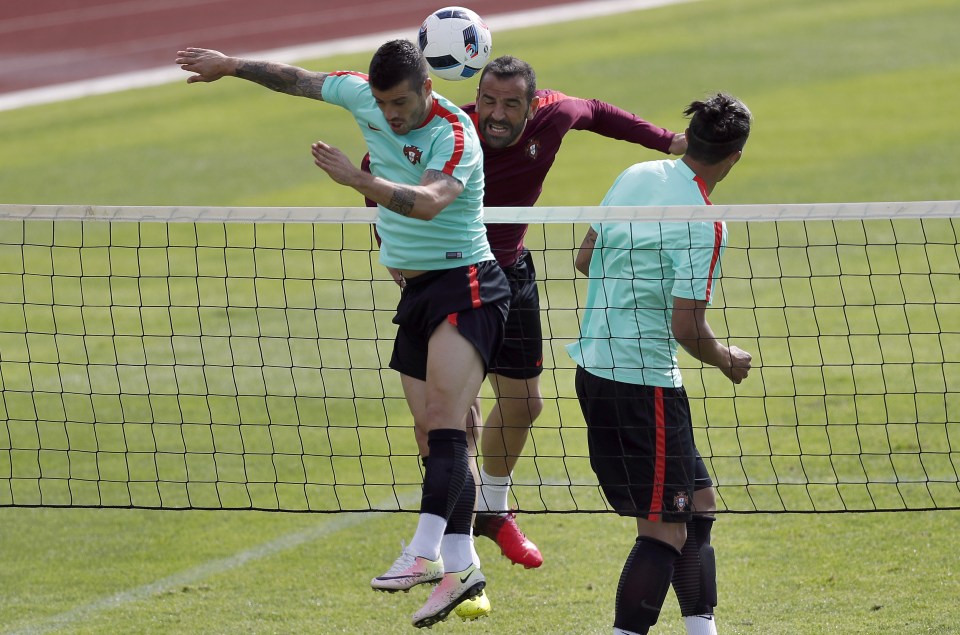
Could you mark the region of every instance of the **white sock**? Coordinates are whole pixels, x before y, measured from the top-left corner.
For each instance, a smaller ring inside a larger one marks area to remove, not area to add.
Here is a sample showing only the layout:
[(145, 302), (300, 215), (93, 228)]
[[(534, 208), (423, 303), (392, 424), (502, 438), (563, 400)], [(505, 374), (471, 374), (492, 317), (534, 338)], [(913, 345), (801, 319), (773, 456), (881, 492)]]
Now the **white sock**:
[(684, 617), (687, 635), (717, 635), (714, 617), (712, 614), (701, 615)]
[(412, 554), (432, 560), (438, 560), (440, 556), (440, 548), (447, 522), (443, 517), (426, 513), (420, 513), (418, 521), (418, 525), (413, 538), (407, 548)]
[(486, 473), (482, 466), (479, 471), (481, 482), (480, 492), (477, 502), (477, 511), (484, 512), (505, 512), (509, 510), (508, 503), (508, 497), (511, 481), (511, 476), (493, 476)]
[(613, 635), (640, 635), (632, 631), (629, 631), (622, 629), (614, 627), (613, 631)]
[(472, 536), (465, 534), (445, 534), (442, 538), (440, 549), (444, 565), (445, 572), (456, 572), (465, 570), (473, 564), (479, 567), (479, 559), (476, 555)]

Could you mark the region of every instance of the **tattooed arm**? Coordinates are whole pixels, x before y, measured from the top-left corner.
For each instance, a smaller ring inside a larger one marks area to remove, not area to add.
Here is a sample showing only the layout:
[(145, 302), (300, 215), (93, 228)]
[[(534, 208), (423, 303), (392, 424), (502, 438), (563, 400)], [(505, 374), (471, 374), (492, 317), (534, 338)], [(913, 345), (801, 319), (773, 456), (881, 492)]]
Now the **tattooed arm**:
[(464, 188), (462, 183), (453, 177), (435, 170), (426, 170), (417, 186), (400, 184), (375, 176), (356, 167), (340, 150), (320, 141), (311, 145), (315, 164), (326, 172), (335, 182), (352, 187), (367, 198), (399, 214), (423, 220), (431, 220), (459, 196)]
[(272, 90), (296, 96), (306, 97), (322, 101), (322, 86), (327, 73), (308, 71), (298, 67), (280, 63), (259, 61), (230, 57), (214, 50), (198, 48), (188, 48), (179, 52), (175, 62), (184, 70), (194, 74), (187, 79), (187, 83), (202, 82), (213, 82), (225, 76), (234, 76), (254, 82)]

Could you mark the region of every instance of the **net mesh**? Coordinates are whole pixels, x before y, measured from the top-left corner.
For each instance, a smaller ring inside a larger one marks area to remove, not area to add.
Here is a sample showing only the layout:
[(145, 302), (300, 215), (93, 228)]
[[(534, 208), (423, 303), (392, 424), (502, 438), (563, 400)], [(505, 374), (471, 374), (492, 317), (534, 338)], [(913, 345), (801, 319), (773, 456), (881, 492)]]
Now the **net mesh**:
[[(396, 372), (387, 369), (395, 328), (391, 321), (400, 291), (378, 263), (370, 209), (146, 208), (0, 205), (0, 506), (57, 506), (186, 509), (248, 509), (327, 512), (417, 510), (422, 475), (410, 418)], [(698, 445), (717, 486), (720, 509), (729, 512), (823, 512), (960, 508), (960, 248), (957, 201), (916, 203), (649, 208), (547, 208), (487, 210), (489, 221), (532, 221), (527, 240), (538, 271), (545, 345), (542, 387), (546, 403), (513, 476), (512, 503), (525, 512), (608, 512), (589, 465), (585, 429), (573, 389), (574, 366), (563, 347), (578, 336), (587, 282), (573, 271), (573, 255), (590, 221), (727, 219), (730, 237), (709, 319), (719, 337), (754, 354), (754, 371), (736, 388), (715, 370), (681, 358)], [(482, 395), (484, 414), (494, 405), (486, 385)]]

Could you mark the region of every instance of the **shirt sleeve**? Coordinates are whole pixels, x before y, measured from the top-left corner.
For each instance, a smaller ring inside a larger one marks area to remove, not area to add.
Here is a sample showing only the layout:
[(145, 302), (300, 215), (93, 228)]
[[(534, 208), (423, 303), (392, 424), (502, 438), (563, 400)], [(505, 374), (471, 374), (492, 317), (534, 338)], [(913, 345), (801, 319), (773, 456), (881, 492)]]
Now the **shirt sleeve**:
[(672, 228), (675, 233), (674, 242), (689, 244), (689, 248), (676, 248), (667, 251), (674, 273), (671, 294), (675, 297), (711, 302), (716, 280), (720, 275), (720, 263), (726, 240), (726, 228), (723, 222), (696, 222), (678, 224)]
[(477, 170), (482, 158), (477, 137), (466, 128), (465, 120), (451, 113), (443, 116), (448, 125), (444, 128), (442, 133), (436, 137), (432, 144), (425, 168), (427, 170), (435, 170), (454, 177), (462, 183), (467, 184), (472, 173)]
[(611, 138), (639, 144), (668, 154), (674, 135), (672, 131), (655, 125), (629, 112), (608, 103), (595, 99), (581, 99), (567, 97), (559, 102), (564, 108), (568, 108), (573, 118), (571, 129), (585, 130)]
[(322, 97), (325, 102), (342, 107), (348, 110), (352, 110), (354, 105), (359, 104), (364, 98), (369, 99), (369, 87), (367, 76), (361, 73), (350, 71), (337, 71), (328, 74), (324, 80), (322, 88)]

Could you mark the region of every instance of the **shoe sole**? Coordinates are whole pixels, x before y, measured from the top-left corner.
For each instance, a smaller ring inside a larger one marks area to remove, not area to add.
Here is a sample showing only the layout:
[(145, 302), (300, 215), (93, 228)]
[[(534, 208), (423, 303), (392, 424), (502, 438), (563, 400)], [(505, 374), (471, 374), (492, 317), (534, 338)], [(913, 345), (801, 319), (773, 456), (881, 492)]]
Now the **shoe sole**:
[(371, 585), (371, 587), (374, 591), (390, 593), (404, 592), (405, 594), (415, 587), (424, 584), (438, 584), (443, 578), (439, 578), (417, 582), (407, 587), (397, 587), (393, 588), (389, 587), (382, 587)]
[(542, 565), (543, 561), (542, 559), (534, 564), (529, 564), (521, 560), (516, 560), (512, 558), (505, 553), (501, 550), (501, 555), (510, 561), (512, 565), (520, 565), (527, 569), (533, 569), (538, 568)]
[(475, 615), (467, 616), (460, 615), (455, 613), (463, 622), (474, 621), (489, 616), (489, 611), (486, 612), (480, 613)]
[(442, 609), (433, 615), (425, 617), (413, 623), (416, 628), (429, 628), (438, 623), (444, 621), (455, 609), (461, 602), (478, 597), (485, 587), (485, 581), (478, 581), (467, 589), (465, 592)]

